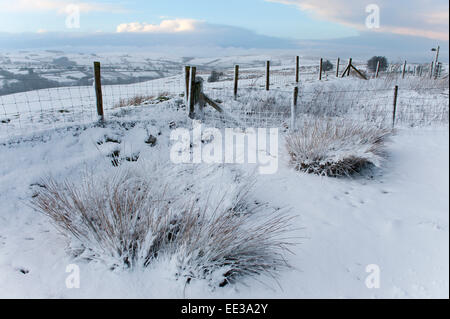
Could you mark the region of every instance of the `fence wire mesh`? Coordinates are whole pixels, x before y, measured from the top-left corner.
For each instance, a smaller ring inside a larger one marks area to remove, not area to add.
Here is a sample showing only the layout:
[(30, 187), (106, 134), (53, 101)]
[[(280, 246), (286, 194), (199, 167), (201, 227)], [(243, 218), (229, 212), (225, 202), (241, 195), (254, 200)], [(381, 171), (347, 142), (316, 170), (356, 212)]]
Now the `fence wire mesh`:
[[(398, 83), (400, 87), (396, 106), (395, 125), (429, 125), (434, 123), (449, 124), (448, 75), (435, 79), (428, 76), (429, 68), (425, 65), (406, 74), (406, 78), (402, 80), (402, 68), (398, 65), (394, 65), (384, 72), (380, 72), (380, 79), (373, 79), (374, 75), (369, 74), (370, 81), (338, 79), (334, 70), (323, 73), (322, 82), (318, 81), (318, 66), (312, 65), (299, 67), (300, 83), (295, 82), (295, 65), (289, 66), (272, 63), (270, 70), (270, 90), (266, 92), (266, 72), (264, 67), (241, 68), (239, 71), (238, 94), (234, 97), (234, 68), (220, 70), (217, 77), (213, 79), (211, 70), (198, 70), (196, 75), (204, 79), (203, 92), (225, 110), (222, 114), (209, 107), (204, 110), (203, 119), (211, 125), (233, 127), (289, 127), (295, 85), (299, 87), (296, 117), (308, 116), (325, 117), (343, 117), (357, 121), (388, 124), (393, 122), (394, 85)], [(12, 83), (3, 86), (3, 94), (0, 94), (0, 137), (6, 137), (71, 125), (90, 123), (97, 121), (96, 96), (92, 76), (84, 78), (86, 85), (64, 86), (60, 83), (49, 82), (50, 87), (42, 88), (32, 79), (20, 81), (22, 88)], [(160, 70), (127, 66), (102, 65), (102, 88), (103, 106), (107, 119), (108, 113), (126, 107), (136, 107), (155, 106), (172, 99), (181, 99), (185, 94), (186, 79), (182, 66), (178, 64), (176, 75), (165, 77)], [(77, 72), (81, 72), (85, 75), (94, 71), (86, 67), (79, 70), (60, 68), (61, 74)], [(341, 62), (340, 73), (345, 69), (345, 62)], [(5, 87), (18, 92), (9, 94)]]

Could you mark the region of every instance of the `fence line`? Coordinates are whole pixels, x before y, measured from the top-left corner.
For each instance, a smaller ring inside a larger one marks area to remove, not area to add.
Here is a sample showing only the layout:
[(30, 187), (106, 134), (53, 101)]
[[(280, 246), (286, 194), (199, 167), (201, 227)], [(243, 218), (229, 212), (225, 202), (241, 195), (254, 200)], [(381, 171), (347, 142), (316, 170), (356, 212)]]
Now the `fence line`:
[[(326, 87), (327, 81), (322, 81), (320, 88), (309, 86), (318, 85), (316, 76), (321, 66), (302, 66), (299, 57), (295, 57), (292, 65), (274, 65), (268, 62), (265, 68), (241, 68), (237, 66), (223, 71), (218, 80), (204, 83), (204, 92), (213, 100), (221, 104), (228, 113), (232, 113), (234, 118), (233, 123), (237, 123), (236, 118), (242, 116), (241, 123), (270, 124), (280, 126), (291, 123), (291, 109), (294, 97), (298, 96), (294, 121), (297, 116), (307, 115), (322, 116), (342, 116), (362, 120), (373, 120), (377, 118), (387, 118), (393, 114), (393, 100), (394, 85), (398, 81), (398, 75), (403, 76), (403, 68), (393, 64), (387, 71), (378, 70), (378, 80), (374, 85), (356, 89), (345, 87)], [(122, 84), (108, 85), (108, 72), (114, 68), (102, 66), (97, 87), (91, 86), (77, 86), (45, 88), (0, 96), (0, 136), (9, 136), (42, 129), (59, 127), (70, 124), (92, 123), (98, 120), (98, 115), (108, 117), (108, 111), (128, 106), (149, 105), (159, 104), (169, 99), (185, 97), (187, 102), (188, 93), (186, 73), (181, 73), (170, 77), (130, 84)], [(423, 124), (437, 122), (448, 123), (448, 88), (446, 98), (441, 96), (443, 89), (434, 87), (435, 79), (428, 79), (428, 74), (424, 73), (425, 67), (421, 67), (411, 72), (405, 70), (406, 84), (399, 83), (398, 99), (395, 112), (395, 123), (403, 123), (414, 122)], [(205, 117), (226, 123), (223, 116), (208, 108)], [(115, 68), (131, 74), (143, 72), (137, 68), (122, 68)], [(199, 69), (196, 75), (206, 79), (210, 72)], [(330, 73), (323, 71), (323, 79), (335, 79), (334, 72)], [(412, 85), (416, 78), (418, 87), (406, 87)], [(299, 90), (298, 95), (292, 94), (295, 87)], [(388, 88), (382, 86), (392, 82)], [(100, 111), (99, 97), (102, 101)], [(429, 87), (420, 87), (424, 83)], [(94, 74), (95, 67), (90, 68)]]

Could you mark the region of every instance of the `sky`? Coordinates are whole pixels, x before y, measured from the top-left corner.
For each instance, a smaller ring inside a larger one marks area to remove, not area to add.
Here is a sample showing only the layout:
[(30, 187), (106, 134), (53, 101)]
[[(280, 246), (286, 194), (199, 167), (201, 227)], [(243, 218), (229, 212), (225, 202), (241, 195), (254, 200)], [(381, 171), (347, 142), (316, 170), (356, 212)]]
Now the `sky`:
[[(444, 57), (448, 58), (448, 45), (449, 3), (445, 0), (250, 0), (124, 0), (114, 1), (94, 0), (0, 0), (0, 47), (17, 48), (44, 46), (52, 47), (65, 46), (106, 46), (133, 45), (137, 40), (161, 46), (189, 45), (186, 38), (200, 46), (229, 47), (248, 49), (252, 48), (289, 49), (309, 47), (315, 49), (326, 48), (327, 41), (339, 50), (338, 40), (363, 54), (372, 50), (376, 41), (378, 48), (388, 51), (393, 55), (402, 55), (401, 46), (411, 47), (411, 41), (424, 54), (416, 54), (427, 60), (430, 46), (441, 45)], [(405, 50), (405, 56), (412, 53)]]

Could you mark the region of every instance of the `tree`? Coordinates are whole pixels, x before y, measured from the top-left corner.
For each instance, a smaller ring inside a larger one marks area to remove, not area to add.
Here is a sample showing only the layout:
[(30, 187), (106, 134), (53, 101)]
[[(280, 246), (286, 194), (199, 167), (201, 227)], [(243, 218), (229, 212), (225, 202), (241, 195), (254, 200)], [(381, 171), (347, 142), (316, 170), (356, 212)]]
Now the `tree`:
[(208, 82), (215, 82), (219, 81), (220, 77), (224, 75), (223, 74), (222, 72), (218, 72), (213, 70), (211, 73), (211, 74), (208, 78)]
[(388, 61), (386, 57), (382, 56), (373, 56), (372, 58), (368, 60), (367, 65), (369, 70), (376, 73), (378, 61), (379, 63), (380, 61), (380, 71), (384, 71), (387, 69), (388, 65)]
[(332, 63), (328, 60), (327, 60), (322, 63), (323, 71), (325, 72), (333, 70), (333, 66), (334, 67)]

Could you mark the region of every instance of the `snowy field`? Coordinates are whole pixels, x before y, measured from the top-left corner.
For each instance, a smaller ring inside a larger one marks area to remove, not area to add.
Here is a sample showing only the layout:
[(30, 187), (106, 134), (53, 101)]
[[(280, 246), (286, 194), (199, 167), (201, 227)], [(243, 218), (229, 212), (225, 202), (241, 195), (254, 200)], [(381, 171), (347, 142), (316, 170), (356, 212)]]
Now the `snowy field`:
[[(18, 109), (4, 109), (8, 120), (1, 127), (0, 163), (0, 298), (323, 298), (449, 298), (449, 179), (448, 87), (420, 91), (418, 80), (408, 79), (397, 84), (407, 91), (399, 104), (397, 128), (387, 145), (387, 157), (380, 166), (350, 178), (332, 178), (297, 172), (289, 164), (289, 155), (284, 146), (283, 125), (289, 121), (292, 82), (281, 64), (275, 68), (273, 90), (264, 101), (276, 99), (278, 109), (270, 112), (280, 124), (278, 173), (271, 175), (258, 175), (253, 165), (225, 164), (169, 164), (170, 132), (175, 128), (192, 128), (192, 122), (187, 116), (182, 96), (182, 75), (133, 85), (119, 91), (113, 87), (104, 87), (107, 125), (97, 125), (93, 112), (94, 94), (91, 87), (79, 88), (79, 96), (71, 96), (67, 105), (50, 105), (52, 90), (2, 97), (3, 105), (22, 107), (30, 119), (10, 117)], [(41, 180), (50, 175), (61, 181), (81, 182), (84, 171), (106, 176), (128, 169), (137, 169), (144, 174), (153, 174), (161, 169), (176, 177), (172, 191), (182, 197), (211, 192), (211, 201), (219, 200), (221, 191), (228, 189), (232, 192), (239, 189), (239, 181), (254, 175), (254, 185), (247, 197), (250, 202), (266, 203), (267, 207), (277, 210), (283, 207), (292, 218), (292, 230), (296, 243), (285, 256), (292, 268), (280, 270), (276, 279), (266, 275), (244, 277), (232, 285), (214, 287), (206, 280), (192, 280), (189, 284), (178, 279), (176, 266), (169, 260), (162, 259), (148, 267), (129, 270), (111, 270), (103, 262), (89, 262), (73, 258), (67, 251), (68, 242), (47, 217), (30, 207), (30, 201), (42, 185)], [(299, 117), (314, 115), (335, 100), (321, 100), (331, 92), (341, 92), (337, 99), (355, 101), (345, 113), (351, 120), (365, 121), (382, 119), (384, 125), (391, 120), (391, 107), (394, 82), (382, 79), (363, 82), (357, 78), (335, 79), (331, 75), (320, 84), (312, 68), (310, 74), (302, 79), (303, 97)], [(229, 78), (217, 83), (205, 83), (205, 92), (215, 99), (223, 101), (229, 112), (246, 107), (262, 112), (254, 102), (260, 94), (244, 92), (236, 102), (231, 100), (232, 84)], [(66, 267), (71, 264), (80, 266), (80, 289), (68, 289)], [(380, 269), (380, 288), (371, 290), (366, 285), (368, 265), (378, 265)], [(142, 106), (115, 108), (120, 99), (149, 94), (153, 95)], [(245, 90), (264, 85), (263, 68), (256, 68), (261, 75), (240, 81)], [(221, 123), (222, 127), (230, 124), (207, 110), (206, 125)], [(339, 116), (345, 105), (337, 105), (337, 109), (326, 116)], [(84, 98), (90, 103), (72, 104)], [(234, 116), (254, 114), (248, 111)], [(65, 107), (71, 112), (57, 112)], [(314, 103), (318, 109), (309, 109)], [(430, 80), (426, 86), (436, 84)]]

